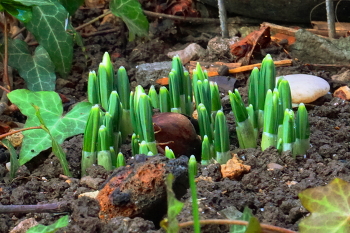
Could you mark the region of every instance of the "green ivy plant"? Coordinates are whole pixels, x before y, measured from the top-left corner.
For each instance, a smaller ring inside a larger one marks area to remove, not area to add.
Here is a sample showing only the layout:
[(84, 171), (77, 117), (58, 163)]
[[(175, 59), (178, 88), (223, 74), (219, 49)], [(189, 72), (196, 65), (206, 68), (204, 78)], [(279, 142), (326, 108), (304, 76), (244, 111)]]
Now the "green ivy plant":
[[(34, 91), (43, 91), (41, 90), (52, 91), (55, 89), (55, 83), (56, 77), (55, 72), (58, 72), (62, 77), (66, 77), (71, 68), (73, 53), (73, 35), (66, 30), (73, 27), (65, 25), (69, 14), (65, 7), (58, 0), (27, 0), (23, 1), (15, 0), (6, 0), (6, 4), (4, 4), (5, 1), (0, 2), (5, 12), (14, 16), (23, 23), (27, 30), (33, 34), (39, 44), (33, 55), (29, 51), (28, 45), (24, 41), (16, 39), (8, 39), (8, 64), (19, 71), (20, 76), (25, 80), (28, 89)], [(70, 8), (71, 11), (76, 10), (78, 6), (74, 3), (80, 3), (83, 1), (71, 1), (76, 9)], [(25, 5), (25, 13), (21, 14), (24, 3)], [(11, 9), (14, 13), (8, 10)]]
[(66, 215), (57, 220), (56, 222), (52, 224), (47, 226), (40, 224), (39, 224), (28, 229), (26, 233), (51, 233), (55, 232), (60, 228), (62, 228), (68, 226), (69, 222), (69, 217), (70, 216)]
[[(21, 40), (15, 39), (8, 39), (8, 60), (8, 65), (18, 70), (19, 74), (25, 81), (29, 90), (34, 91), (51, 91), (55, 90), (56, 73), (59, 73), (61, 77), (66, 77), (71, 69), (73, 54), (73, 48), (74, 40), (80, 36), (78, 34), (69, 22), (69, 16), (73, 15), (79, 6), (83, 4), (84, 0), (2, 0), (0, 3), (0, 12), (4, 12), (5, 17), (11, 15), (15, 17), (24, 24), (27, 30), (33, 34), (39, 44), (33, 54), (29, 51), (28, 44)], [(129, 30), (129, 40), (134, 40), (136, 35), (143, 37), (148, 35), (148, 21), (142, 11), (140, 3), (136, 0), (110, 0), (110, 12), (119, 17), (125, 22)], [(7, 54), (5, 52), (4, 59)]]
[(349, 220), (350, 212), (350, 183), (347, 182), (339, 178), (336, 178), (325, 186), (318, 187), (307, 189), (298, 194), (302, 204), (307, 210), (311, 212), (311, 215), (303, 219), (299, 224), (299, 231), (302, 233), (309, 233), (313, 232), (324, 233), (349, 232), (350, 218)]
[(75, 107), (64, 116), (62, 116), (63, 110), (62, 102), (58, 94), (52, 91), (46, 91), (34, 92), (24, 89), (18, 89), (8, 94), (8, 97), (12, 103), (14, 103), (27, 118), (24, 128), (41, 125), (42, 124), (36, 115), (36, 110), (33, 105), (37, 106), (40, 110), (41, 117), (45, 123), (48, 133), (43, 130), (28, 130), (23, 132), (23, 136), (24, 136), (20, 153), (19, 162), (21, 166), (36, 156), (42, 151), (52, 147), (54, 138), (56, 144), (62, 144), (65, 139), (67, 138), (84, 132), (86, 123), (91, 106), (91, 104), (87, 102), (81, 102), (74, 106)]

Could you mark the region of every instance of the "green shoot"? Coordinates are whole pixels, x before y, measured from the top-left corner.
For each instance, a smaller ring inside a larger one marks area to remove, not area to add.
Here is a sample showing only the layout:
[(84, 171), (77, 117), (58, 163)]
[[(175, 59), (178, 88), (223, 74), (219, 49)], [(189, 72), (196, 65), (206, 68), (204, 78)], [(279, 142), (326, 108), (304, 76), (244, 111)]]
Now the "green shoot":
[(306, 111), (305, 105), (302, 103), (299, 105), (296, 117), (296, 122), (295, 120), (296, 126), (296, 140), (293, 149), (293, 154), (298, 155), (305, 155), (310, 146), (310, 129), (307, 110)]
[(109, 137), (110, 137), (108, 130), (104, 125), (101, 125), (99, 129), (98, 138), (98, 146), (97, 161), (98, 165), (100, 165), (104, 167), (107, 171), (112, 170), (112, 162), (110, 150), (110, 141)]
[(132, 154), (134, 156), (137, 154), (139, 154), (139, 143), (137, 137), (138, 136), (134, 133), (133, 133), (131, 138), (131, 142)]
[(97, 158), (97, 148), (98, 132), (100, 124), (100, 110), (98, 105), (94, 105), (91, 109), (90, 114), (88, 118), (85, 130), (82, 154), (82, 160), (81, 164), (82, 168), (82, 175), (83, 177), (86, 173), (86, 169), (94, 164), (96, 164)]
[(178, 75), (177, 75), (175, 70), (172, 70), (169, 74), (169, 86), (171, 101), (171, 112), (181, 113), (181, 97), (180, 88), (181, 86)]
[(279, 96), (278, 90), (276, 88), (273, 93), (270, 89), (267, 92), (266, 96), (264, 112), (264, 124), (262, 137), (261, 148), (263, 151), (269, 147), (272, 146), (276, 147), (277, 146), (278, 126), (277, 116)]
[(154, 85), (152, 85), (149, 90), (149, 93), (148, 94), (150, 98), (152, 107), (155, 108), (159, 108), (159, 98), (156, 90), (155, 89)]
[(123, 166), (127, 165), (126, 164), (124, 155), (120, 152), (119, 152), (117, 156), (117, 159), (116, 168)]
[(202, 141), (202, 145), (201, 158), (201, 164), (204, 165), (208, 165), (210, 163), (211, 155), (210, 145), (209, 140), (207, 135), (205, 135)]
[(224, 114), (221, 110), (219, 110), (216, 115), (215, 124), (215, 133), (214, 137), (216, 156), (216, 161), (221, 164), (225, 164), (230, 158), (231, 160), (231, 155), (229, 145), (229, 136), (227, 124), (225, 115)]
[(240, 148), (244, 149), (245, 148), (256, 148), (256, 140), (253, 126), (250, 120), (249, 121), (247, 110), (244, 105), (241, 97), (237, 89), (236, 89), (234, 94), (230, 90), (229, 93), (230, 101), (233, 113), (235, 117), (236, 121), (236, 129), (239, 142)]
[(160, 89), (159, 94), (159, 104), (160, 110), (162, 113), (165, 112), (170, 112), (171, 110), (170, 95), (168, 89), (166, 87), (162, 86)]
[(204, 104), (199, 104), (197, 109), (198, 113), (198, 117), (200, 132), (201, 137), (202, 137), (203, 139), (206, 134), (208, 138), (210, 143), (212, 144), (214, 138), (213, 135), (213, 131), (211, 127), (210, 120), (208, 113)]
[(88, 90), (87, 89), (88, 96), (88, 101), (93, 104), (98, 104), (99, 102), (99, 90), (97, 78), (95, 71), (90, 71), (89, 73), (88, 82), (88, 86), (87, 84)]
[(167, 146), (165, 148), (165, 156), (170, 159), (175, 159), (175, 156), (173, 150), (171, 149)]
[(294, 125), (295, 127), (294, 117), (294, 113), (292, 110), (286, 109), (284, 115), (283, 127), (282, 142), (282, 151), (289, 151), (293, 152), (293, 155), (294, 157), (293, 146), (295, 142), (295, 132)]
[(192, 212), (194, 224), (194, 232), (196, 233), (200, 233), (200, 228), (198, 204), (197, 193), (195, 179), (195, 177), (197, 173), (197, 162), (194, 155), (191, 155), (188, 166), (189, 181), (191, 193), (192, 203)]
[(144, 93), (139, 96), (139, 104), (138, 109), (137, 109), (139, 113), (138, 114), (140, 121), (142, 133), (142, 137), (141, 138), (145, 140), (149, 149), (153, 154), (157, 154), (158, 153), (156, 145), (152, 117), (152, 110), (150, 101), (149, 97), (145, 94)]

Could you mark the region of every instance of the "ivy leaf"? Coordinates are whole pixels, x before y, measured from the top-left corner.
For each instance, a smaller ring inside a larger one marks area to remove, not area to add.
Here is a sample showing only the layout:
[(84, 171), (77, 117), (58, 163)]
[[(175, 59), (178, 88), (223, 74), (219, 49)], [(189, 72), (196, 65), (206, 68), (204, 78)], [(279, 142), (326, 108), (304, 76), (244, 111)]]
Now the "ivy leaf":
[(32, 227), (25, 232), (27, 233), (51, 233), (55, 232), (58, 228), (60, 228), (68, 226), (69, 222), (69, 216), (67, 215), (65, 216), (64, 216), (59, 219), (54, 223), (48, 226), (47, 226), (40, 224), (37, 225)]
[(10, 66), (18, 70), (19, 74), (25, 81), (28, 89), (32, 91), (52, 91), (55, 89), (56, 77), (54, 70), (54, 65), (51, 60), (48, 53), (42, 46), (38, 46), (35, 50), (34, 54), (32, 57), (29, 51), (28, 46), (24, 41), (15, 39), (16, 40), (9, 40), (9, 58), (8, 56)]
[(14, 3), (19, 4), (27, 6), (38, 6), (47, 5), (51, 5), (53, 4), (46, 0), (4, 0), (0, 2), (4, 3), (2, 2), (10, 2), (8, 3), (16, 2)]
[(13, 16), (19, 20), (23, 22), (28, 22), (31, 20), (32, 16), (32, 11), (31, 6), (40, 5), (48, 5), (52, 3), (50, 3), (45, 1), (31, 0), (4, 0), (0, 1), (0, 11), (5, 11)]
[[(91, 104), (87, 102), (78, 103), (73, 109), (64, 116), (62, 116), (63, 110), (61, 99), (56, 92), (48, 91), (33, 92), (23, 89), (19, 89), (9, 93), (8, 96), (11, 102), (18, 106), (22, 113), (28, 117), (24, 127), (39, 126), (40, 122), (35, 114), (35, 110), (32, 106), (32, 104), (39, 107), (41, 116), (50, 132), (52, 137), (60, 144), (67, 138), (84, 132), (87, 119), (91, 108)], [(19, 162), (23, 165), (44, 150), (48, 149), (53, 145), (49, 134), (44, 131), (45, 130), (28, 130), (23, 132), (24, 139), (23, 139)]]
[(135, 35), (137, 35), (141, 37), (147, 37), (148, 33), (149, 25), (147, 19), (143, 13), (140, 3), (136, 0), (111, 0), (110, 5), (110, 9), (115, 16), (119, 17), (124, 21), (127, 26), (129, 30), (129, 40), (131, 41), (135, 39)]
[(36, 6), (32, 8), (33, 15), (32, 20), (25, 24), (26, 28), (33, 34), (39, 43), (41, 45), (46, 49), (49, 55), (55, 66), (55, 70), (63, 77), (67, 75), (71, 68), (72, 59), (73, 55), (73, 40), (72, 36), (66, 31), (65, 27), (65, 23), (68, 13), (62, 5), (56, 0), (47, 0), (53, 4), (51, 5)]
[(305, 218), (300, 222), (299, 227), (300, 233), (309, 233), (313, 232), (322, 233), (350, 232), (349, 228), (350, 222), (350, 184), (340, 178), (336, 178), (326, 186), (307, 189), (298, 194), (303, 206), (309, 211), (311, 212), (311, 215)]
[(59, 0), (59, 1), (65, 8), (69, 13), (71, 16), (74, 15), (74, 14), (79, 7), (80, 6), (84, 3), (84, 0)]

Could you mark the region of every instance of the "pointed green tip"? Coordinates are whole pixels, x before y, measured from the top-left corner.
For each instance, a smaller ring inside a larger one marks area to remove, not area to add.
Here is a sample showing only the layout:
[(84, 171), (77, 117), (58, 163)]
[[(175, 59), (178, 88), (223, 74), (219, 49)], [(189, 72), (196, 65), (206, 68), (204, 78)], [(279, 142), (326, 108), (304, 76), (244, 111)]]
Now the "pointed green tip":
[(196, 164), (197, 163), (196, 159), (194, 155), (191, 155), (189, 161), (189, 163), (195, 163)]

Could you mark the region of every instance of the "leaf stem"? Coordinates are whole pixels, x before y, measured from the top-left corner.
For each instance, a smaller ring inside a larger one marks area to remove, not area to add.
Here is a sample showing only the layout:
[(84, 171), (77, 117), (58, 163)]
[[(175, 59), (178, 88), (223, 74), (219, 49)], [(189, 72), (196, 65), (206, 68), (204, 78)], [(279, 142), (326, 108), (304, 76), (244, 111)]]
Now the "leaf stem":
[(40, 126), (32, 126), (34, 127), (22, 128), (24, 129), (14, 130), (14, 131), (3, 134), (0, 135), (0, 140), (1, 140), (6, 137), (14, 134), (20, 132), (33, 129), (42, 129), (42, 127)]
[[(205, 220), (201, 220), (199, 221), (201, 225), (208, 224), (218, 224), (222, 225), (226, 224), (243, 225), (248, 225), (248, 223), (247, 221), (237, 220), (217, 219), (209, 219)], [(266, 232), (267, 230), (271, 231), (283, 233), (297, 233), (297, 232), (287, 229), (279, 227), (266, 224), (260, 224), (260, 225)], [(189, 227), (193, 225), (194, 223), (193, 221), (190, 221), (186, 222), (180, 223), (177, 225), (181, 228)]]

